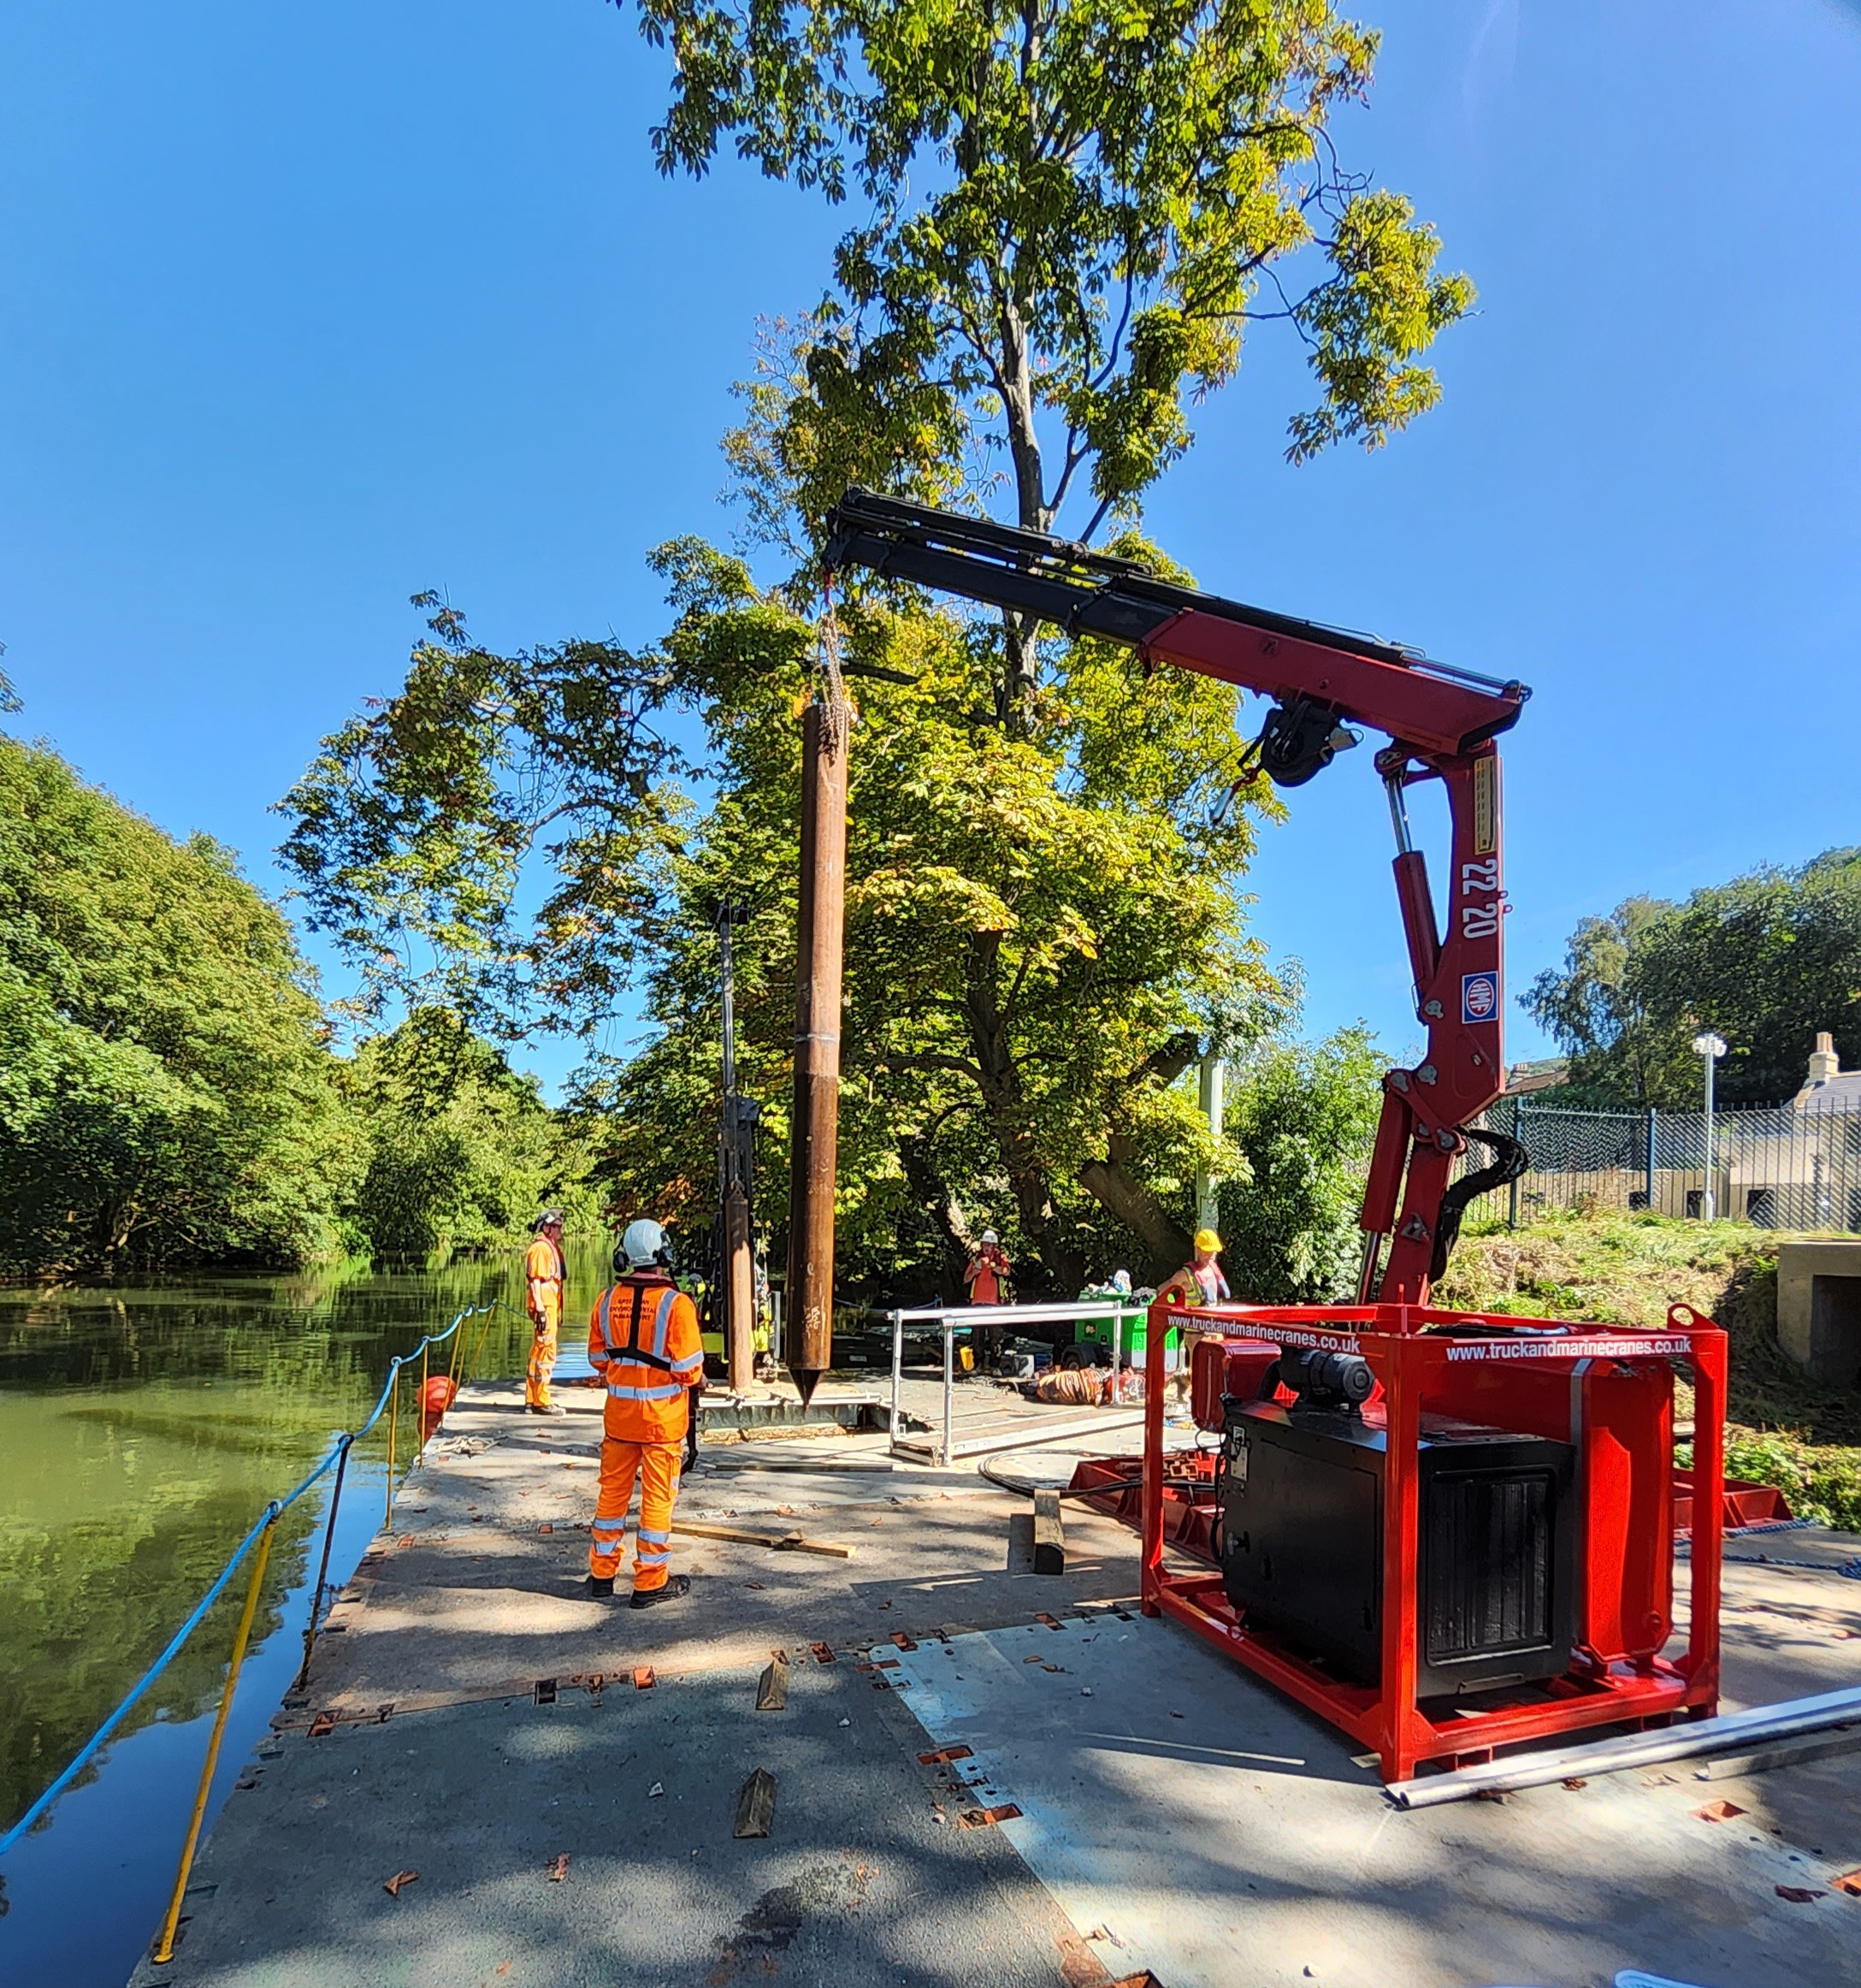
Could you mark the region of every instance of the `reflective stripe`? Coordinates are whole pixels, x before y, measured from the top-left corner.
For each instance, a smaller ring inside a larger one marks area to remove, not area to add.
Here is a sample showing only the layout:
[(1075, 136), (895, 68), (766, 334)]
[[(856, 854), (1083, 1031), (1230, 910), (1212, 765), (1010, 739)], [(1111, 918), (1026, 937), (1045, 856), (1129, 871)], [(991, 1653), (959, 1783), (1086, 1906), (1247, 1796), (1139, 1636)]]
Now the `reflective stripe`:
[(665, 1563), (670, 1559), (670, 1548), (663, 1548), (657, 1551), (651, 1552), (641, 1550), (636, 1553), (636, 1565), (641, 1567), (655, 1566)]
[(615, 1518), (597, 1518), (591, 1524), (591, 1532), (617, 1531), (624, 1534), (627, 1522), (624, 1517)]
[(664, 1546), (669, 1542), (670, 1530), (655, 1530), (641, 1527), (637, 1535), (642, 1542), (649, 1542), (656, 1546)]
[(654, 1318), (653, 1351), (656, 1356), (663, 1360), (666, 1356), (670, 1317), (678, 1293), (676, 1286), (663, 1292)]
[(703, 1364), (704, 1354), (701, 1349), (697, 1352), (671, 1362), (671, 1370), (676, 1374), (686, 1373), (695, 1370)]
[(632, 1387), (610, 1381), (606, 1390), (611, 1398), (646, 1401), (676, 1399), (686, 1392), (684, 1385), (677, 1382), (653, 1386)]

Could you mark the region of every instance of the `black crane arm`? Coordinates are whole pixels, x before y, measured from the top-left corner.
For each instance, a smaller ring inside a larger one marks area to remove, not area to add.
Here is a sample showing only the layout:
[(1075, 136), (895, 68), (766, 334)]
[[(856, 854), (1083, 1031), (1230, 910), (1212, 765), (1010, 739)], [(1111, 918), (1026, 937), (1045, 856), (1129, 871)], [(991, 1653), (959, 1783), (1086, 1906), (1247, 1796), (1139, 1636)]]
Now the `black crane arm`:
[[(896, 500), (854, 488), (830, 514), (823, 562), (830, 571), (857, 566), (1044, 620), (1072, 635), (1095, 636), (1131, 646), (1145, 654), (1233, 680), (1287, 703), (1316, 695), (1341, 718), (1365, 723), (1426, 749), (1465, 751), (1515, 724), (1528, 693), (1523, 687), (1440, 665), (1403, 645), (1253, 606), (1156, 577), (1140, 565), (1055, 537)], [(1312, 660), (1333, 658), (1337, 681), (1314, 682)], [(1244, 630), (1258, 639), (1244, 654), (1238, 641)]]

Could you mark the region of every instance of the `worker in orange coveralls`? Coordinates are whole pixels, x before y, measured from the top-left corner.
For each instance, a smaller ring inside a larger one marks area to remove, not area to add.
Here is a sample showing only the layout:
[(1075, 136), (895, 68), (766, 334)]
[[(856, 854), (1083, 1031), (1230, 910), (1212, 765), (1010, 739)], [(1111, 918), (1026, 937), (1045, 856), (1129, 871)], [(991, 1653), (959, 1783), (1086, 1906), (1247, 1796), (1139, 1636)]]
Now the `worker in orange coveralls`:
[(617, 1281), (596, 1300), (591, 1318), (588, 1358), (607, 1387), (599, 1495), (591, 1531), (588, 1587), (595, 1598), (611, 1598), (624, 1543), (626, 1518), (636, 1475), (641, 1482), (631, 1607), (640, 1609), (688, 1594), (689, 1577), (669, 1573), (671, 1527), (693, 1393), (704, 1386), (703, 1355), (696, 1308), (672, 1281), (664, 1231), (657, 1222), (641, 1218), (629, 1226), (613, 1257)]
[(564, 1222), (562, 1211), (550, 1209), (539, 1216), (525, 1264), (527, 1309), (535, 1328), (526, 1379), (526, 1407), (530, 1413), (560, 1417), (566, 1413), (551, 1397), (550, 1382), (558, 1349), (558, 1329), (563, 1311), (566, 1265), (561, 1246)]

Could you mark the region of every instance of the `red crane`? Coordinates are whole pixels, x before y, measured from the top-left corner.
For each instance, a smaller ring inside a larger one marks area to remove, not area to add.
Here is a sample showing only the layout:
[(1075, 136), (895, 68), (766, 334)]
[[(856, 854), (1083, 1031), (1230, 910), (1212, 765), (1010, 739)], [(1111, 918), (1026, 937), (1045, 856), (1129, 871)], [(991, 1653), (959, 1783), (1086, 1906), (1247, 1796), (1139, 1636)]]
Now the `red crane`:
[[(830, 516), (824, 561), (830, 571), (859, 565), (1135, 648), (1148, 667), (1165, 662), (1230, 682), (1273, 701), (1252, 752), (1254, 766), (1283, 788), (1301, 785), (1357, 740), (1358, 725), (1388, 735), (1374, 762), (1387, 791), (1397, 845), (1393, 872), (1427, 1052), (1416, 1066), (1385, 1073), (1383, 1104), (1360, 1221), (1366, 1240), (1358, 1300), (1422, 1305), (1444, 1266), (1468, 1202), (1522, 1173), (1527, 1157), (1515, 1139), (1472, 1125), (1503, 1093), (1504, 917), (1502, 792), (1497, 737), (1515, 725), (1530, 693), (1525, 686), (1444, 666), (1402, 646), (1253, 607), (1157, 578), (1141, 565), (1062, 540), (852, 489)], [(1445, 936), (1439, 926), (1424, 855), (1411, 843), (1406, 796), (1409, 786), (1435, 778), (1445, 786), (1452, 826)], [(1450, 1179), (1471, 1139), (1492, 1151), (1492, 1163)]]

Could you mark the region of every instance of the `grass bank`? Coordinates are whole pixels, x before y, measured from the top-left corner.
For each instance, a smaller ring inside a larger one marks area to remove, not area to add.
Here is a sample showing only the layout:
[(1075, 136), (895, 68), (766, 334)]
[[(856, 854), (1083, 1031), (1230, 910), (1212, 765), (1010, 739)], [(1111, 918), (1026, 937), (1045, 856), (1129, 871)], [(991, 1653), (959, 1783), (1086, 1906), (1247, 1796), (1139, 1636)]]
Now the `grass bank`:
[(1456, 1308), (1649, 1327), (1663, 1323), (1669, 1304), (1684, 1303), (1722, 1324), (1730, 1342), (1728, 1468), (1734, 1474), (1782, 1488), (1799, 1514), (1861, 1532), (1861, 1389), (1816, 1381), (1797, 1369), (1776, 1342), (1776, 1250), (1790, 1234), (1729, 1222), (1704, 1223), (1643, 1215), (1557, 1215), (1513, 1232), (1500, 1225), (1468, 1228), (1438, 1290), (1438, 1301)]

